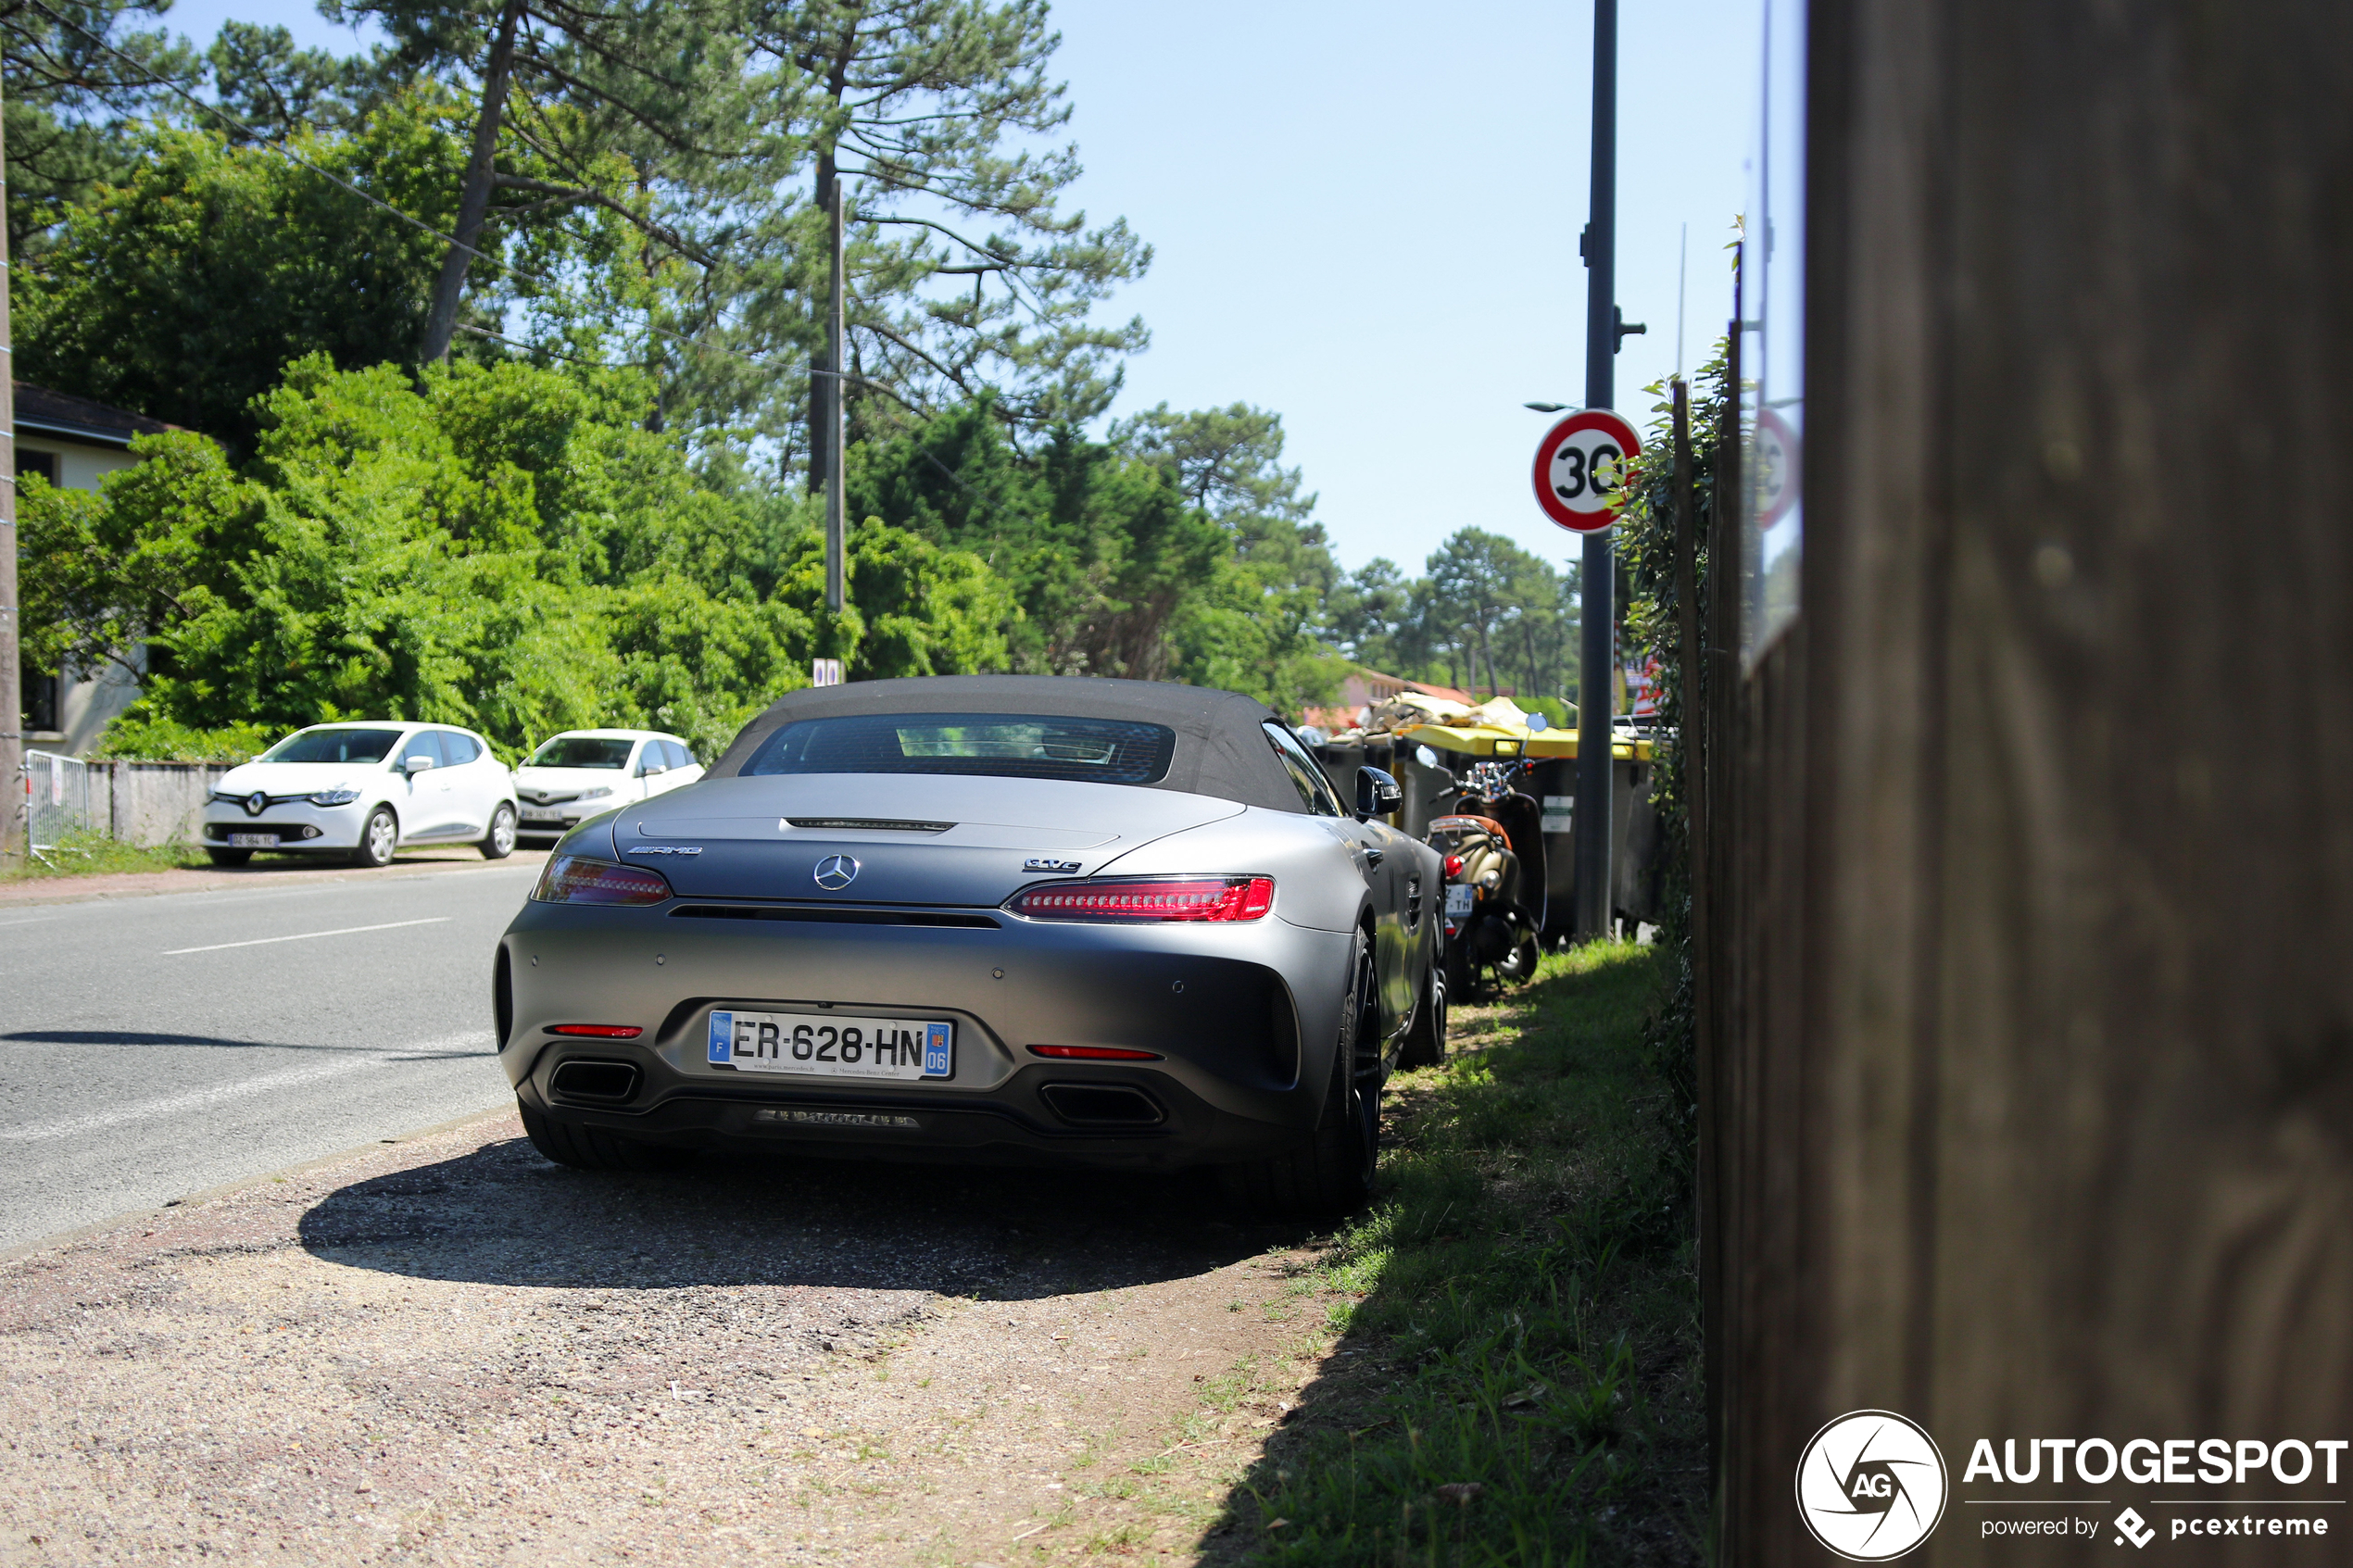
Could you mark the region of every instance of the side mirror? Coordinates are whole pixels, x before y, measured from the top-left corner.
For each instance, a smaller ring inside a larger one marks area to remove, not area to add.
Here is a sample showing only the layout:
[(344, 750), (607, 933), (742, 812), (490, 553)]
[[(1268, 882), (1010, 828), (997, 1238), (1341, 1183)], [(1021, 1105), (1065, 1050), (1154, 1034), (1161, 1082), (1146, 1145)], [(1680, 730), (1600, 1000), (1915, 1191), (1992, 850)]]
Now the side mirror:
[(1527, 723), (1531, 733), (1541, 733), (1549, 727), (1550, 721), (1547, 715), (1541, 711), (1529, 713)]
[(1402, 809), (1403, 797), (1401, 787), (1391, 775), (1378, 769), (1364, 767), (1359, 769), (1356, 784), (1356, 819), (1362, 822), (1376, 816), (1387, 816)]
[(435, 759), (430, 756), (422, 754), (408, 756), (403, 761), (403, 771), (411, 776), (437, 766)]
[(649, 761), (641, 764), (637, 771), (636, 776), (643, 778), (667, 771), (666, 764)]
[(1440, 760), (1434, 750), (1426, 744), (1416, 747), (1415, 759), (1418, 765), (1425, 769), (1437, 770), (1440, 766)]

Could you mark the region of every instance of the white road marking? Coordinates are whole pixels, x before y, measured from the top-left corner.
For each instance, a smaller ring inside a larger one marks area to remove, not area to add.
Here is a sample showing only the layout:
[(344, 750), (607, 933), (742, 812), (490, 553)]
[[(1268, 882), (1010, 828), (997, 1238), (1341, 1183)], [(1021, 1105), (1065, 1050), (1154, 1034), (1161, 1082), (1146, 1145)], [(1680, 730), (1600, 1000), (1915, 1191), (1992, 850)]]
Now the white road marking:
[(448, 922), (455, 917), (429, 917), (422, 919), (249, 940), (164, 951), (161, 956), (173, 956), (345, 935), (371, 932)]
[(19, 926), (35, 923), (44, 923), (52, 916), (40, 919), (0, 922), (0, 927)]
[(488, 1044), (493, 1039), (489, 1031), (474, 1031), (378, 1051), (352, 1055), (327, 1062), (311, 1064), (126, 1107), (51, 1123), (0, 1131), (0, 1143), (25, 1143), (86, 1135), (137, 1122), (199, 1110), (249, 1095), (284, 1089), (410, 1058), (418, 1054)]

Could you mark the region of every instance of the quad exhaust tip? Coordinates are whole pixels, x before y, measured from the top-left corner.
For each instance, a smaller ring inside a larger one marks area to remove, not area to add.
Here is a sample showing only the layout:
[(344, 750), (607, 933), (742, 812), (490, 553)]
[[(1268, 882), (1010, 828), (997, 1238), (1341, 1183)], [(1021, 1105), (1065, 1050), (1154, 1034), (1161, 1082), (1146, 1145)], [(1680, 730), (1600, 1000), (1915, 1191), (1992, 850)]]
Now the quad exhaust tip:
[(1126, 1085), (1112, 1085), (1052, 1084), (1041, 1086), (1039, 1096), (1061, 1121), (1077, 1127), (1141, 1127), (1158, 1125), (1166, 1118), (1159, 1104), (1142, 1090)]
[(610, 1102), (625, 1101), (635, 1094), (640, 1075), (638, 1066), (626, 1062), (575, 1059), (560, 1062), (551, 1073), (550, 1087), (558, 1094), (569, 1099)]

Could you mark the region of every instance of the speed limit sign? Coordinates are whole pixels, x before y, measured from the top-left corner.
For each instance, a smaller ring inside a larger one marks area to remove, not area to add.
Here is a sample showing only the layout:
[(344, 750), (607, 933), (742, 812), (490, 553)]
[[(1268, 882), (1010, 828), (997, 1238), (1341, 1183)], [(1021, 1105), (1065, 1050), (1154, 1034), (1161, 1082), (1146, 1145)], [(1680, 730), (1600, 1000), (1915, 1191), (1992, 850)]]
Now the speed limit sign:
[(1618, 491), (1626, 461), (1640, 452), (1640, 440), (1630, 424), (1613, 410), (1587, 409), (1564, 418), (1549, 431), (1536, 455), (1532, 477), (1536, 496), (1545, 514), (1560, 526), (1578, 533), (1593, 533), (1607, 528), (1616, 521)]

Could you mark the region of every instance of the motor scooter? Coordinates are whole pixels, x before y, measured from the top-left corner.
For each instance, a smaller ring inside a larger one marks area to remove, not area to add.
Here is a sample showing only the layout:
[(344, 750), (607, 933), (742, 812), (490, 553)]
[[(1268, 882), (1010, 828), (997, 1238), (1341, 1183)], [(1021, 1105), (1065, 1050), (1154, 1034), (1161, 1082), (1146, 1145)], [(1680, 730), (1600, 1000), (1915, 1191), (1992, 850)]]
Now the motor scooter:
[(1547, 890), (1541, 804), (1514, 784), (1535, 765), (1524, 759), (1475, 762), (1468, 768), (1466, 781), (1441, 766), (1435, 752), (1425, 745), (1416, 755), (1423, 770), (1440, 772), (1447, 781), (1431, 801), (1453, 796), (1452, 808), (1430, 821), (1425, 838), (1442, 856), (1446, 876), (1446, 971), (1450, 993), (1464, 997), (1505, 985), (1524, 985), (1533, 977), (1541, 951)]

